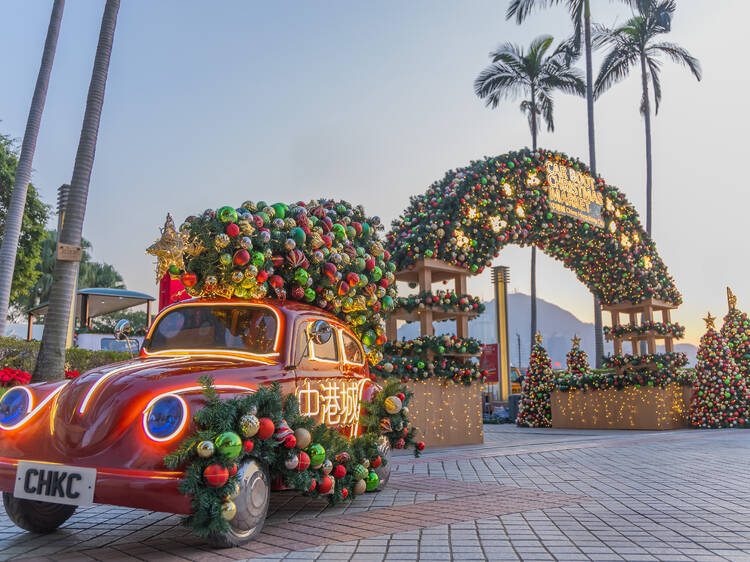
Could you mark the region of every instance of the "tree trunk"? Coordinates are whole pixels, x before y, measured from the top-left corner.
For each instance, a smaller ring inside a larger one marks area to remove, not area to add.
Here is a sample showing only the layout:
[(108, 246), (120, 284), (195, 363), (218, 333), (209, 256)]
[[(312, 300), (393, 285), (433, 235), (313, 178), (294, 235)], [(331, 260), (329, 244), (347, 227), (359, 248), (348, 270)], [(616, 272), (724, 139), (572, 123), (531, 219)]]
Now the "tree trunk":
[[(531, 269), (530, 273), (531, 309), (530, 330), (531, 334), (530, 345), (530, 349), (533, 348), (535, 336), (537, 332), (537, 313), (536, 290), (536, 247), (532, 244), (531, 253)], [(532, 115), (532, 148), (535, 153), (537, 149), (537, 126), (536, 115), (535, 90), (533, 85), (531, 89)]]
[(650, 237), (652, 231), (652, 156), (651, 133), (650, 104), (646, 65), (645, 57), (642, 53), (641, 58), (642, 82), (645, 124), (646, 146), (646, 230)]
[[(61, 243), (80, 246), (89, 185), (93, 164), (110, 58), (119, 7), (119, 0), (107, 0), (104, 11), (79, 143), (75, 161), (65, 218), (59, 237)], [(64, 371), (65, 345), (69, 319), (78, 266), (77, 262), (57, 260), (50, 294), (48, 314), (45, 319), (45, 328), (32, 382), (62, 378)]]
[[(596, 177), (595, 131), (594, 114), (593, 77), (590, 7), (589, 0), (585, 0), (584, 9), (584, 32), (586, 77), (586, 91), (587, 111), (588, 129), (589, 163), (592, 176)], [(598, 369), (602, 367), (602, 359), (604, 354), (602, 316), (601, 306), (598, 297), (594, 295), (594, 319), (595, 341), (595, 367)]]
[(11, 289), (19, 239), (37, 139), (46, 98), (64, 7), (64, 0), (54, 0), (40, 67), (28, 117), (18, 164), (15, 172), (13, 192), (7, 212), (0, 253), (0, 335), (5, 337)]
[[(652, 164), (651, 131), (650, 108), (650, 101), (646, 65), (645, 55), (641, 54), (641, 61), (643, 98), (646, 141), (646, 170), (647, 174), (646, 183), (646, 229), (650, 237), (652, 230)], [(645, 341), (640, 341), (640, 353), (644, 356), (647, 352), (647, 346)], [(641, 315), (641, 322), (645, 321), (644, 315)]]

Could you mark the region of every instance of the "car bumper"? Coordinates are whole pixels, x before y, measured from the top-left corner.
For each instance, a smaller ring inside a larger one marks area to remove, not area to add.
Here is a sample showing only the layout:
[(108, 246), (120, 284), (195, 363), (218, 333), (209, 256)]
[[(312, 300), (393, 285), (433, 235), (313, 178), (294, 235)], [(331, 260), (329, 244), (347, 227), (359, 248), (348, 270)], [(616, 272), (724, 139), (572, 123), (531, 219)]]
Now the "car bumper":
[[(182, 472), (152, 471), (132, 470), (94, 467), (97, 471), (94, 499), (95, 503), (105, 504), (179, 514), (192, 514), (190, 497), (179, 492), (178, 485), (183, 476)], [(18, 459), (0, 458), (0, 490), (12, 493), (14, 489)]]

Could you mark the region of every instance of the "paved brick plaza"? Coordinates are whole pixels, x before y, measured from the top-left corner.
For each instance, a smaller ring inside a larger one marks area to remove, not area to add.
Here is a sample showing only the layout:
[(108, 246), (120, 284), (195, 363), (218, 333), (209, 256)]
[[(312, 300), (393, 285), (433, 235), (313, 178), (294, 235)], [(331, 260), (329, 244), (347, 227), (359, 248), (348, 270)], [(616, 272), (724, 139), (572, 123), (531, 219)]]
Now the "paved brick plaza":
[(610, 432), (519, 429), (513, 426), (485, 426), (485, 445), (428, 451), (420, 460), (404, 454), (395, 458), (395, 473), (387, 490), (377, 494), (367, 494), (341, 507), (329, 508), (324, 500), (313, 500), (287, 493), (275, 494), (263, 535), (245, 548), (212, 551), (180, 525), (178, 516), (105, 506), (80, 509), (57, 534), (37, 537), (21, 531), (0, 514), (0, 559), (69, 560), (207, 560), (216, 561), (253, 559), (330, 560), (713, 560), (750, 561), (750, 430), (735, 430), (652, 432)]

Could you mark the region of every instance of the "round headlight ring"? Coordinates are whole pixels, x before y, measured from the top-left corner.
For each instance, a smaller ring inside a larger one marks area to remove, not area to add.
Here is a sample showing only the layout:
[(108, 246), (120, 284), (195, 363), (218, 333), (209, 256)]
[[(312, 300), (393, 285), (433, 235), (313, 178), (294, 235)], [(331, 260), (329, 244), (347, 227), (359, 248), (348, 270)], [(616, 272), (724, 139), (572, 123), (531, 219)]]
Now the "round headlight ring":
[(169, 393), (158, 397), (151, 401), (145, 410), (143, 416), (143, 427), (146, 434), (151, 440), (159, 442), (168, 441), (176, 437), (183, 429), (187, 421), (188, 408), (183, 398), (176, 394)]
[(16, 426), (28, 415), (32, 408), (32, 396), (30, 391), (25, 387), (14, 387), (7, 391), (0, 399), (0, 426), (4, 429), (11, 429)]

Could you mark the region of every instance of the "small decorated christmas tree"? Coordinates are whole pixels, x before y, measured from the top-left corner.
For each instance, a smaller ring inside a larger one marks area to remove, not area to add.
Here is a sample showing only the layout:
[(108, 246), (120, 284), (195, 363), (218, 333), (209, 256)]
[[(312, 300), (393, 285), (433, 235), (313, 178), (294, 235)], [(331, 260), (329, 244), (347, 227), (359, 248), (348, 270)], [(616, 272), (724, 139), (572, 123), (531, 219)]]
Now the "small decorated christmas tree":
[(750, 320), (747, 314), (736, 308), (736, 304), (737, 298), (727, 286), (727, 294), (729, 310), (724, 319), (724, 323), (721, 330), (721, 334), (726, 341), (731, 351), (735, 362), (740, 371), (743, 375), (747, 384), (750, 378)]
[(567, 363), (568, 373), (577, 376), (582, 376), (590, 371), (587, 354), (580, 348), (581, 339), (576, 334), (572, 340), (573, 346), (567, 355)]
[(722, 335), (715, 330), (714, 324), (715, 318), (708, 314), (706, 319), (707, 331), (701, 339), (696, 370), (697, 379), (694, 388), (690, 412), (690, 423), (695, 428), (718, 428), (733, 427), (744, 423), (746, 413), (747, 391), (745, 380), (735, 363), (730, 349)]
[(519, 412), (516, 422), (519, 426), (534, 427), (551, 427), (550, 389), (553, 375), (548, 354), (542, 345), (542, 336), (538, 332), (535, 337), (535, 344), (532, 349), (529, 367), (523, 383), (523, 390), (519, 406)]

